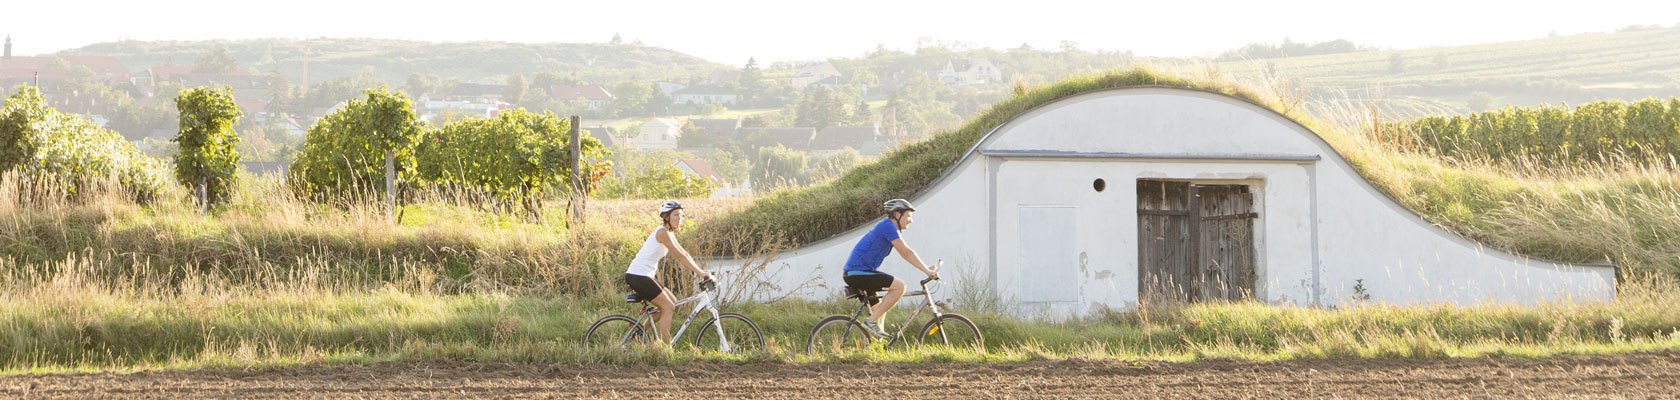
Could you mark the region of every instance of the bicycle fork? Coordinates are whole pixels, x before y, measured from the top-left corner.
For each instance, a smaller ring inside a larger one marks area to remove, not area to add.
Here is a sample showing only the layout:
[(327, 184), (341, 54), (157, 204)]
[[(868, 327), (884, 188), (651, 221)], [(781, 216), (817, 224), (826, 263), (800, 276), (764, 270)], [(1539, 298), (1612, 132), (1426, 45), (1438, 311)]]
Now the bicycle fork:
[(717, 310), (711, 303), (710, 299), (707, 298), (694, 308), (681, 326), (672, 336), (672, 342), (679, 341), (694, 319), (699, 315), (702, 310), (709, 312), (715, 324), (721, 346), (720, 350), (726, 352), (731, 352), (732, 348), (725, 335), (722, 327), (723, 323)]

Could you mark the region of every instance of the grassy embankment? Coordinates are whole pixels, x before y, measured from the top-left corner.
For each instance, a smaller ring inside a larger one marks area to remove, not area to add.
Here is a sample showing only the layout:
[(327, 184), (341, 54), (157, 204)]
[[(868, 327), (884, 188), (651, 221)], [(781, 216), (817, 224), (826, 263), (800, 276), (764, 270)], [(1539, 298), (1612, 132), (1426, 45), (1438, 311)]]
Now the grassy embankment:
[[(989, 339), (987, 355), (915, 348), (811, 359), (797, 354), (807, 330), (821, 315), (844, 312), (844, 303), (787, 301), (733, 306), (761, 323), (772, 345), (767, 353), (735, 356), (679, 350), (621, 355), (579, 353), (573, 345), (587, 323), (606, 313), (630, 311), (614, 298), (621, 292), (618, 274), (652, 221), (647, 201), (594, 202), (588, 223), (567, 228), (559, 204), (550, 204), (542, 221), (484, 211), (471, 203), (429, 198), (404, 208), (402, 224), (390, 225), (376, 206), (334, 208), (293, 199), (273, 180), (248, 179), (230, 206), (209, 216), (197, 216), (179, 188), (150, 205), (136, 205), (118, 194), (94, 195), (81, 202), (23, 202), (15, 193), (16, 181), (0, 181), (0, 245), (0, 370), (14, 372), (90, 369), (184, 368), (444, 358), (486, 361), (657, 363), (699, 360), (794, 362), (861, 361), (989, 361), (1073, 357), (1106, 357), (1184, 360), (1211, 357), (1270, 359), (1301, 357), (1415, 357), (1619, 352), (1680, 348), (1680, 316), (1671, 312), (1680, 255), (1669, 233), (1680, 231), (1680, 180), (1670, 163), (1617, 163), (1536, 170), (1501, 161), (1441, 159), (1407, 141), (1369, 131), (1354, 117), (1334, 125), (1305, 118), (1289, 98), (1262, 94), (1216, 78), (1182, 79), (1143, 70), (1078, 79), (1030, 91), (1003, 103), (968, 125), (899, 150), (844, 177), (807, 189), (781, 192), (753, 201), (693, 202), (697, 227), (683, 237), (728, 238), (694, 243), (696, 254), (755, 252), (815, 240), (857, 223), (877, 197), (904, 196), (932, 180), (984, 130), (1034, 105), (1099, 88), (1143, 84), (1194, 87), (1237, 95), (1300, 118), (1322, 134), (1384, 190), (1446, 227), (1501, 247), (1544, 257), (1588, 261), (1609, 258), (1625, 266), (1621, 293), (1615, 302), (1514, 307), (1505, 305), (1397, 307), (1375, 304), (1339, 309), (1288, 308), (1251, 304), (1215, 304), (1116, 312), (1063, 323), (1033, 323), (1001, 317), (1007, 306), (970, 283), (949, 287), (956, 310), (976, 317)], [(767, 225), (743, 224), (742, 215), (750, 215)], [(816, 230), (793, 231), (790, 220)]]

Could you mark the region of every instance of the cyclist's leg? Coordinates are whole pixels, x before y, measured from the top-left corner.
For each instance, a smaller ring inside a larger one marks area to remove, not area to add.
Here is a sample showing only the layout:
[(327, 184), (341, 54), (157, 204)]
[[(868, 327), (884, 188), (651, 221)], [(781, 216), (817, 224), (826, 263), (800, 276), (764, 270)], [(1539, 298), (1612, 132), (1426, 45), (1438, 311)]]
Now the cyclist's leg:
[(670, 327), (675, 308), (675, 299), (671, 292), (662, 288), (661, 293), (651, 301), (656, 308), (656, 310), (652, 316), (657, 330), (657, 338), (664, 344), (669, 344), (671, 337)]
[(879, 303), (871, 307), (871, 320), (879, 324), (885, 324), (884, 317), (886, 313), (892, 309), (900, 299), (905, 291), (905, 285), (903, 281), (893, 277), (891, 285), (887, 287), (887, 294), (883, 297)]

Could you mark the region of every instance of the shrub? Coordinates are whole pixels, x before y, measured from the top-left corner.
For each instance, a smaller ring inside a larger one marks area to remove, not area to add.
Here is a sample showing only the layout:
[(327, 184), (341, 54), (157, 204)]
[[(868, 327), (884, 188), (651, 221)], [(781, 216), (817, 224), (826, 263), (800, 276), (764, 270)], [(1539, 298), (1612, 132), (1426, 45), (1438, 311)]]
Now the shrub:
[(157, 195), (166, 183), (163, 162), (145, 155), (115, 132), (97, 127), (90, 121), (74, 115), (61, 113), (47, 106), (46, 100), (35, 87), (23, 86), (12, 96), (6, 99), (0, 111), (0, 172), (16, 171), (27, 179), (52, 183), (36, 186), (30, 189), (50, 189), (72, 197), (83, 194), (90, 185), (112, 178), (139, 201), (148, 201)]
[(179, 120), (180, 132), (174, 140), (179, 144), (180, 150), (174, 158), (176, 166), (176, 178), (184, 186), (192, 188), (205, 187), (207, 203), (211, 205), (225, 202), (230, 196), (237, 177), (239, 154), (235, 147), (240, 140), (233, 128), (243, 115), (234, 100), (231, 88), (216, 89), (205, 87), (183, 90), (175, 101), (180, 114)]
[[(567, 185), (572, 176), (569, 166), (569, 121), (547, 112), (538, 114), (519, 109), (502, 113), (495, 118), (461, 120), (427, 133), (416, 151), (416, 178), (426, 185), (457, 188), (466, 188), (488, 193), (505, 200), (522, 201), (539, 197), (548, 188)], [(583, 164), (585, 176), (592, 181), (600, 178), (610, 164), (601, 160), (608, 152), (597, 139), (585, 136), (580, 146), (583, 156), (594, 161)]]
[(409, 99), (399, 92), (391, 92), (383, 88), (365, 91), (365, 98), (351, 100), (341, 109), (326, 116), (309, 128), (302, 151), (296, 156), (288, 171), (288, 182), (297, 192), (317, 198), (358, 193), (384, 192), (384, 169), (386, 154), (393, 153), (398, 171), (412, 171), (415, 165), (414, 150), (420, 140), (422, 127)]

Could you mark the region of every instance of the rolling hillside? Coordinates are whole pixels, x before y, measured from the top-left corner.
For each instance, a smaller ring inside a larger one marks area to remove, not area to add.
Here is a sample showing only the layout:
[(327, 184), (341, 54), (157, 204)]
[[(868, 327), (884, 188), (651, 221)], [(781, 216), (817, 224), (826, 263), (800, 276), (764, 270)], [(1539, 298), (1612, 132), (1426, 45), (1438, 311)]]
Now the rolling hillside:
[(187, 65), (219, 48), (225, 48), (244, 67), (265, 73), (278, 70), (294, 83), (301, 82), (305, 48), (309, 50), (308, 65), (311, 83), (339, 77), (356, 76), (369, 69), (380, 80), (399, 85), (412, 73), (422, 73), (469, 82), (498, 83), (508, 75), (519, 73), (529, 78), (540, 71), (573, 74), (586, 81), (607, 82), (634, 78), (656, 80), (703, 76), (722, 65), (672, 50), (632, 45), (557, 43), (530, 44), (497, 42), (439, 43), (377, 39), (262, 39), (258, 40), (172, 41), (128, 41), (101, 43), (65, 51), (59, 55), (99, 55), (119, 57), (132, 70), (161, 65)]

